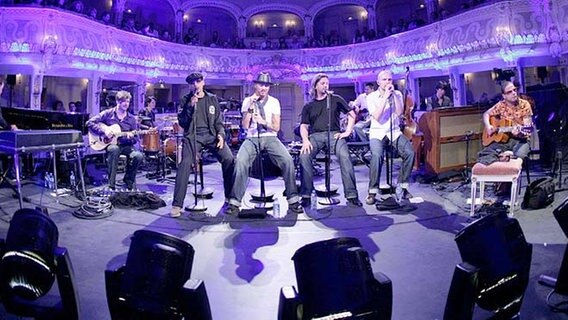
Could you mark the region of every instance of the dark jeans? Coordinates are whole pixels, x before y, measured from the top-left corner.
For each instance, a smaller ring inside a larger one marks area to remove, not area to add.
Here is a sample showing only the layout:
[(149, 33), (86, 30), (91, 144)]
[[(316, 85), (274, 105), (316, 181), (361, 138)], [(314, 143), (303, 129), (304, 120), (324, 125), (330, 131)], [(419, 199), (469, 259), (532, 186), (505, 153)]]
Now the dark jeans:
[(511, 138), (505, 143), (492, 143), (483, 149), (478, 153), (478, 162), (487, 165), (499, 161), (499, 154), (506, 151), (512, 151), (515, 156), (524, 160), (528, 155), (530, 151), (530, 145), (526, 139), (517, 139)]
[[(380, 176), (384, 158), (383, 156), (384, 146), (389, 142), (387, 138), (382, 140), (376, 139), (370, 139), (371, 160), (370, 167), (369, 187), (368, 194), (377, 194), (379, 190)], [(414, 161), (414, 151), (411, 143), (406, 136), (401, 134), (395, 141), (393, 145), (396, 149), (402, 158), (402, 164), (398, 178), (398, 184), (407, 184), (411, 173)]]
[(109, 145), (106, 150), (107, 154), (107, 160), (109, 179), (109, 188), (115, 188), (118, 163), (120, 155), (127, 155), (127, 164), (125, 174), (123, 180), (127, 187), (127, 188), (131, 189), (135, 187), (135, 181), (138, 168), (143, 160), (143, 154), (136, 150), (134, 146), (129, 146)]
[(281, 169), (283, 178), (285, 182), (285, 189), (288, 203), (294, 203), (299, 201), (296, 183), (295, 182), (295, 169), (293, 160), (287, 149), (277, 137), (271, 136), (260, 138), (260, 149), (259, 146), (259, 137), (248, 138), (244, 141), (239, 150), (236, 158), (235, 175), (234, 173), (235, 181), (230, 203), (239, 207), (245, 192), (248, 181), (250, 168), (253, 162), (257, 156), (259, 151), (266, 150), (268, 156), (275, 166)]
[(371, 121), (370, 119), (368, 120), (363, 120), (358, 122), (354, 125), (353, 130), (355, 133), (357, 138), (362, 142), (367, 142), (369, 141), (368, 134), (364, 132), (366, 131), (363, 129), (367, 129), (370, 128)]
[[(333, 136), (336, 132), (331, 132), (331, 151), (337, 156), (340, 165), (341, 175), (345, 196), (347, 199), (358, 198), (358, 192), (356, 188), (356, 182), (353, 165), (351, 161), (347, 144), (345, 139), (336, 140)], [(301, 180), (301, 186), (300, 193), (302, 197), (309, 198), (314, 187), (313, 184), (313, 174), (312, 159), (316, 156), (319, 151), (328, 146), (327, 132), (317, 132), (310, 135), (309, 139), (313, 147), (311, 154), (300, 154)]]
[[(226, 142), (222, 149), (218, 149), (216, 146), (216, 138), (212, 136), (209, 136), (205, 138), (198, 137), (196, 145), (197, 147), (197, 152), (200, 153), (203, 149), (207, 149), (213, 153), (213, 154), (221, 164), (222, 168), (224, 190), (225, 198), (229, 199), (233, 185), (234, 158), (230, 149)], [(178, 207), (183, 207), (183, 203), (186, 195), (191, 168), (195, 160), (195, 154), (193, 146), (193, 139), (189, 139), (186, 137), (182, 137), (182, 159), (178, 166), (174, 190), (174, 196), (172, 205)]]

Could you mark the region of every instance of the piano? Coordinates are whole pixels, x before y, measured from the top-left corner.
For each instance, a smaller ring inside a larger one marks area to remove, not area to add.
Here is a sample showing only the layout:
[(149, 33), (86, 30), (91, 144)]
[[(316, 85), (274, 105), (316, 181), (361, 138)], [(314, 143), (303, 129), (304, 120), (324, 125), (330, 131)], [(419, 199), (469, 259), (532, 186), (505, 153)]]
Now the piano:
[(89, 118), (89, 114), (83, 113), (71, 113), (52, 111), (37, 110), (17, 108), (1, 108), (2, 115), (9, 124), (15, 124), (19, 129), (46, 130), (53, 130), (72, 129), (80, 131), (83, 134), (87, 134), (88, 130), (86, 123)]
[[(19, 130), (17, 131), (0, 131), (0, 152), (4, 152), (13, 156), (16, 179), (17, 192), (19, 197), (20, 208), (23, 208), (23, 196), (21, 190), (20, 165), (19, 155), (23, 153), (46, 152), (50, 152), (55, 160), (55, 151), (63, 149), (75, 149), (79, 175), (83, 190), (83, 194), (86, 200), (86, 193), (82, 169), (82, 165), (78, 149), (84, 146), (82, 131), (74, 130)], [(53, 169), (55, 184), (55, 188), (57, 191), (57, 166), (54, 164)]]

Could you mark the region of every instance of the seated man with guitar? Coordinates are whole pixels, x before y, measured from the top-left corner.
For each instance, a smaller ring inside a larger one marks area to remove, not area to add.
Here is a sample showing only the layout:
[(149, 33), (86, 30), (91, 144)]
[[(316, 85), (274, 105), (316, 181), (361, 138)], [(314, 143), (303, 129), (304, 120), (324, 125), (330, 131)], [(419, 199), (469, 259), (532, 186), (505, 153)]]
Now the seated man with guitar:
[(131, 98), (131, 94), (126, 91), (119, 91), (116, 96), (116, 107), (105, 110), (87, 121), (87, 126), (89, 129), (89, 143), (92, 148), (97, 151), (106, 149), (108, 170), (109, 188), (115, 191), (115, 182), (119, 158), (123, 154), (128, 157), (126, 172), (124, 176), (124, 182), (128, 190), (134, 190), (137, 170), (143, 159), (143, 154), (135, 149), (135, 145), (137, 141), (136, 135), (148, 132), (135, 131), (138, 127), (136, 117), (128, 112)]
[(478, 162), (487, 165), (500, 160), (500, 157), (504, 152), (509, 151), (513, 153), (515, 157), (526, 158), (530, 151), (530, 147), (528, 139), (532, 130), (532, 117), (533, 113), (530, 103), (526, 100), (519, 98), (517, 89), (513, 83), (507, 81), (502, 83), (501, 87), (503, 100), (499, 102), (489, 109), (483, 115), (483, 121), (485, 128), (482, 138), (482, 143), (485, 148), (478, 153)]
[(388, 70), (383, 70), (377, 75), (378, 90), (368, 95), (367, 101), (369, 110), (371, 117), (371, 124), (369, 133), (371, 154), (370, 177), (368, 195), (365, 202), (370, 205), (376, 202), (376, 195), (379, 191), (380, 175), (383, 159), (383, 155), (384, 145), (389, 141), (395, 147), (402, 158), (402, 164), (398, 178), (398, 188), (402, 193), (401, 197), (408, 198), (412, 197), (408, 190), (410, 173), (411, 174), (414, 161), (414, 150), (409, 139), (401, 130), (399, 123), (404, 115), (405, 109), (403, 102), (403, 94), (394, 88), (392, 76), (392, 72)]

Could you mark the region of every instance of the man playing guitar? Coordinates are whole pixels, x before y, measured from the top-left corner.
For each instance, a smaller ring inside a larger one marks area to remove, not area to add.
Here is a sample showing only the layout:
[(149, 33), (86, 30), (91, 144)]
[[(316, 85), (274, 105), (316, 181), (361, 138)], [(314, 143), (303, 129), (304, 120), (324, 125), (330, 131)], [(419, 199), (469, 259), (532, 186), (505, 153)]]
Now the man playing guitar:
[[(126, 172), (123, 179), (128, 190), (134, 190), (136, 175), (139, 166), (143, 160), (143, 154), (135, 149), (135, 145), (137, 141), (134, 131), (137, 129), (137, 122), (136, 117), (128, 112), (131, 98), (131, 94), (126, 91), (119, 91), (116, 96), (116, 107), (105, 110), (87, 121), (87, 126), (92, 133), (100, 135), (107, 139), (112, 139), (115, 135), (119, 136), (116, 140), (116, 144), (110, 144), (106, 147), (106, 151), (108, 170), (109, 188), (115, 191), (115, 183), (119, 157), (122, 153), (128, 157)], [(113, 130), (118, 125), (120, 128), (121, 133), (120, 135)]]
[(500, 156), (507, 151), (512, 152), (513, 155), (520, 158), (526, 158), (530, 150), (530, 146), (528, 142), (530, 131), (521, 130), (521, 128), (532, 127), (532, 117), (533, 113), (530, 103), (526, 100), (519, 98), (517, 89), (512, 82), (504, 81), (501, 87), (503, 100), (499, 102), (489, 109), (483, 115), (483, 121), (485, 128), (485, 134), (490, 138), (499, 133), (499, 128), (496, 124), (496, 119), (501, 123), (505, 123), (512, 128), (510, 133), (504, 133), (506, 139), (495, 140), (482, 150), (478, 155), (478, 162), (488, 165), (499, 160)]

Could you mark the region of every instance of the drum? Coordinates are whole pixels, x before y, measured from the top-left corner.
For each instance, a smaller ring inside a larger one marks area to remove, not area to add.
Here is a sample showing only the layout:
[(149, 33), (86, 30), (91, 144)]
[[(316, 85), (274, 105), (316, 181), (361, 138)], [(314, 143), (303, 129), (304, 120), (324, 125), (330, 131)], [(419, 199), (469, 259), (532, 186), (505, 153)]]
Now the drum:
[(184, 130), (176, 121), (173, 125), (173, 131), (174, 135), (178, 136), (183, 136), (184, 132)]
[(165, 155), (170, 156), (172, 156), (176, 155), (177, 149), (177, 143), (176, 138), (167, 138), (164, 142), (164, 151)]
[(142, 148), (144, 152), (158, 152), (160, 148), (160, 141), (159, 136), (156, 131), (155, 133), (146, 134), (142, 136)]
[(160, 129), (160, 137), (164, 140), (169, 137), (173, 136), (174, 132), (174, 128), (172, 127), (162, 127), (164, 128)]

